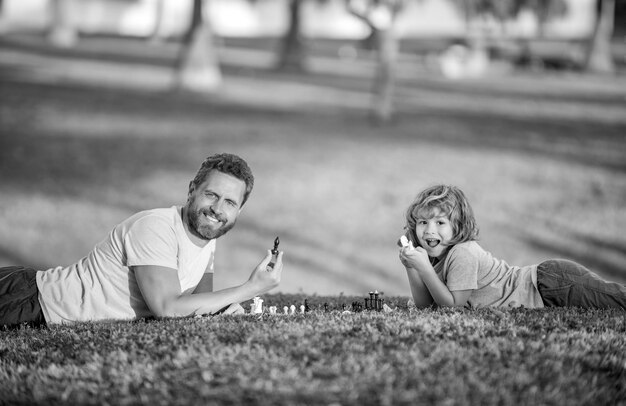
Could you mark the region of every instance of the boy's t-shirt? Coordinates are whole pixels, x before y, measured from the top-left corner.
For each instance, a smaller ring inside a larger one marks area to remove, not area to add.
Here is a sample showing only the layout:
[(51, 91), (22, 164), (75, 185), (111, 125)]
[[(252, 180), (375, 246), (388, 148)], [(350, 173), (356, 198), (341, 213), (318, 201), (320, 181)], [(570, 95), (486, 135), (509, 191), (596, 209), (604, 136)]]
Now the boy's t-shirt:
[(496, 258), (486, 251), (476, 241), (470, 241), (454, 245), (446, 255), (444, 259), (436, 264), (434, 268), (440, 278), (451, 291), (473, 289), (468, 301), (469, 306), (473, 308), (488, 306), (503, 306), (535, 308), (545, 307), (537, 287), (537, 265), (526, 266), (522, 267), (509, 265), (504, 261)]
[(215, 246), (215, 238), (203, 247), (198, 247), (187, 236), (181, 217), (181, 207), (175, 206), (169, 208), (155, 209), (137, 213), (116, 226), (106, 238), (96, 246), (88, 255), (69, 267), (59, 267), (37, 272), (36, 276), (40, 302), (47, 324), (77, 321), (116, 319), (130, 319), (153, 316), (144, 300), (131, 267), (145, 265), (159, 266), (177, 269), (181, 293), (191, 293), (199, 283), (204, 273), (213, 273)]

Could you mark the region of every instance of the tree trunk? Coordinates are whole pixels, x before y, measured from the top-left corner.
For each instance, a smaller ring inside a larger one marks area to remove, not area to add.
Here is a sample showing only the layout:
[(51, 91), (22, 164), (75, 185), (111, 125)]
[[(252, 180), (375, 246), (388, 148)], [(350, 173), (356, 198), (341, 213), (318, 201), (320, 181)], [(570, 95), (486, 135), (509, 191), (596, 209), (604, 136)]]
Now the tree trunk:
[(380, 122), (387, 122), (392, 118), (393, 110), (393, 97), (396, 75), (395, 76), (399, 46), (398, 40), (392, 27), (389, 28), (377, 30), (375, 36), (378, 41), (378, 62), (377, 71), (374, 79), (373, 88), (374, 98), (373, 102), (374, 106), (374, 118)]
[(165, 0), (156, 0), (155, 5), (155, 16), (154, 14), (155, 20), (154, 25), (151, 32), (148, 36), (151, 42), (156, 43), (161, 42), (163, 39), (161, 34), (161, 30), (163, 21), (165, 4), (164, 5)]
[(299, 71), (305, 70), (305, 65), (304, 60), (305, 56), (303, 40), (300, 32), (301, 22), (301, 5), (303, 0), (291, 0), (289, 5), (290, 9), (290, 22), (288, 30), (282, 42), (278, 67), (280, 69)]
[(222, 77), (212, 32), (210, 27), (203, 17), (203, 0), (194, 0), (191, 21), (189, 29), (184, 37), (182, 47), (178, 57), (175, 75), (176, 75), (175, 86), (182, 89), (199, 92), (211, 92), (216, 90), (222, 83)]
[(49, 42), (54, 46), (60, 48), (70, 48), (76, 45), (78, 38), (78, 34), (76, 29), (72, 23), (70, 14), (71, 6), (71, 0), (54, 0), (50, 2), (51, 21), (47, 37)]
[(614, 26), (615, 0), (598, 0), (600, 6), (597, 14), (594, 32), (589, 44), (586, 62), (586, 68), (588, 72), (607, 74), (614, 73), (615, 67), (611, 51), (611, 40)]

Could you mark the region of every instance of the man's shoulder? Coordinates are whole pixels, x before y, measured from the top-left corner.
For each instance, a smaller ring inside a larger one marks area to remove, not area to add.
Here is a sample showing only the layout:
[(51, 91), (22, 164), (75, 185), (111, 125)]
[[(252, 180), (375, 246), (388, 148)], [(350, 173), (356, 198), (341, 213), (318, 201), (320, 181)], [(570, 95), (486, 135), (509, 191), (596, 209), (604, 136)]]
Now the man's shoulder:
[(167, 208), (160, 208), (150, 209), (138, 212), (131, 216), (126, 219), (123, 223), (128, 224), (133, 224), (143, 219), (147, 219), (155, 221), (160, 221), (171, 222), (175, 221), (179, 218), (180, 212), (178, 206), (174, 206)]

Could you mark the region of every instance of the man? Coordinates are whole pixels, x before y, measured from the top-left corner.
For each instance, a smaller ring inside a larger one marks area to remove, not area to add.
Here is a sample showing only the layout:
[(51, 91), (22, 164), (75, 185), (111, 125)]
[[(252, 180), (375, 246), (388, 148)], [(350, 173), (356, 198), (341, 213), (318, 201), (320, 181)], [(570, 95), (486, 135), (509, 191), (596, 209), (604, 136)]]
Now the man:
[(232, 228), (253, 188), (254, 178), (246, 162), (238, 156), (230, 154), (217, 154), (207, 158), (190, 184), (186, 205), (139, 212), (116, 226), (105, 240), (100, 243), (85, 257), (71, 266), (39, 271), (23, 267), (0, 267), (0, 326), (11, 326), (27, 323), (35, 325), (104, 320), (124, 320), (145, 317), (176, 317), (200, 314), (231, 313), (244, 312), (238, 303), (268, 291), (280, 284), (283, 252), (279, 252), (273, 266), (269, 265), (272, 258), (270, 250), (252, 272), (248, 280), (241, 285), (213, 292), (213, 269), (216, 240)]

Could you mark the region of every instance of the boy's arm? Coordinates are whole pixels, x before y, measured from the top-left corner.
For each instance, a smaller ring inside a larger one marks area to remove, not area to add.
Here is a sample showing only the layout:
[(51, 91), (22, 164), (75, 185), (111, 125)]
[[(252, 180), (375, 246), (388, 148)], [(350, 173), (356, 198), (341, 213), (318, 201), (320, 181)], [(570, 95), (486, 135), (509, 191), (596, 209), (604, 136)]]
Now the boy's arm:
[(469, 298), (473, 290), (466, 290), (450, 291), (446, 285), (440, 280), (432, 266), (430, 268), (424, 267), (417, 272), (430, 293), (437, 304), (443, 306), (464, 306)]
[[(415, 301), (415, 295), (423, 297), (423, 289), (422, 285), (424, 285), (435, 303), (441, 306), (464, 306), (473, 290), (461, 290), (451, 292), (445, 284), (439, 278), (429, 260), (428, 255), (422, 247), (416, 247), (405, 245), (400, 250), (400, 259), (407, 269), (412, 292)], [(411, 275), (411, 271), (417, 273), (416, 277)]]
[(412, 296), (416, 307), (419, 308), (424, 308), (432, 305), (434, 301), (427, 287), (424, 283), (415, 269), (409, 267), (405, 267), (406, 269)]

